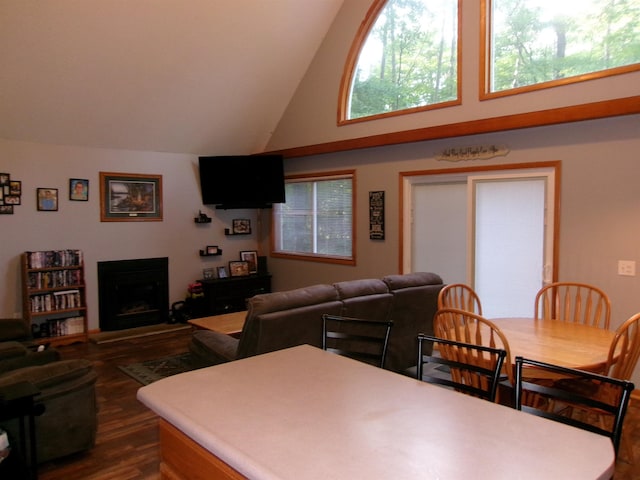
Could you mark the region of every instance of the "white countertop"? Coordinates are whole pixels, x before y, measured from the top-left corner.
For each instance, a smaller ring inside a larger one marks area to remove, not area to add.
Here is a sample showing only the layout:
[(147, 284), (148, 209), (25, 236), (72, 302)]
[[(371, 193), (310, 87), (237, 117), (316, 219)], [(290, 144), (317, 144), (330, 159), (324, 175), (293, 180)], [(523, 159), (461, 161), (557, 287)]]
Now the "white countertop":
[(138, 392), (138, 399), (188, 436), (241, 473), (252, 479), (430, 479), (588, 479), (611, 478), (614, 470), (614, 451), (608, 438), (425, 383), (305, 345), (173, 376), (141, 388)]

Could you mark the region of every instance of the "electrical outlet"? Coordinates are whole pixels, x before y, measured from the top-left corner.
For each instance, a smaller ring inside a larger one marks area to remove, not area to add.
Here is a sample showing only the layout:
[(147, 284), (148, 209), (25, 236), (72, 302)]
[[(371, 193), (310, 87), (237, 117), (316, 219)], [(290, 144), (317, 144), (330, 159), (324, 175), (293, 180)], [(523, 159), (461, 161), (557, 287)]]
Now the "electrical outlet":
[(618, 274), (624, 276), (636, 276), (636, 262), (631, 260), (618, 260)]

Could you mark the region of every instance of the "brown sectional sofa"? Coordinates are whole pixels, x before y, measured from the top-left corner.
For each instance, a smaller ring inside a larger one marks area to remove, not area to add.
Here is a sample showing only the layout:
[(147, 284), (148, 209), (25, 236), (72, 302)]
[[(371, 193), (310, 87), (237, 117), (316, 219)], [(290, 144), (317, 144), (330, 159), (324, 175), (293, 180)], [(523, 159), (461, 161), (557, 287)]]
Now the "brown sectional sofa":
[(402, 372), (416, 364), (416, 338), (418, 333), (433, 334), (432, 320), (437, 308), (437, 296), (443, 285), (442, 279), (435, 273), (419, 272), (402, 275), (390, 275), (380, 279), (365, 279), (339, 282), (332, 285), (322, 284), (286, 291), (257, 295), (248, 300), (248, 311), (243, 330), (238, 338), (212, 331), (200, 330), (194, 332), (189, 347), (195, 361), (202, 366), (213, 365), (307, 343), (321, 348), (322, 342), (322, 313), (380, 320), (392, 319), (395, 323), (391, 330), (385, 369)]

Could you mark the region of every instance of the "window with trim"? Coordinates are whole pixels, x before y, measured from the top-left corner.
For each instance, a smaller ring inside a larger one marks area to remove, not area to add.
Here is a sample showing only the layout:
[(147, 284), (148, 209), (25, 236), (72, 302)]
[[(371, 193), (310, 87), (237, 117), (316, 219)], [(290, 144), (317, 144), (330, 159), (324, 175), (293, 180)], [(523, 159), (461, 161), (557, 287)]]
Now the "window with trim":
[(485, 68), (485, 98), (597, 78), (640, 69), (640, 0), (483, 0), (483, 16), (487, 21), (484, 49), (489, 51), (483, 53)]
[(339, 121), (344, 122), (442, 107), (459, 103), (459, 22), (458, 18), (459, 0), (377, 0), (370, 9), (351, 50), (358, 55), (348, 57), (345, 72), (350, 72), (344, 78), (348, 82), (341, 85), (341, 104), (339, 110)]
[(285, 183), (286, 203), (273, 205), (273, 227), (272, 232), (273, 250), (272, 255), (278, 257), (295, 257), (337, 263), (353, 264), (355, 260), (354, 247), (355, 171), (346, 171), (318, 174), (310, 174), (302, 176), (287, 176)]

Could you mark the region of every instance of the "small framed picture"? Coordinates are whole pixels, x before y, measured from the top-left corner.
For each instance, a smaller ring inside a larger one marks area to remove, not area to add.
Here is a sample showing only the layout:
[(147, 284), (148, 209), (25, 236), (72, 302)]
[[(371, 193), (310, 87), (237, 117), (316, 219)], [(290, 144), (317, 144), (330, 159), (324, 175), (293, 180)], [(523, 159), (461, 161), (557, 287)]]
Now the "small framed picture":
[(228, 275), (227, 274), (226, 268), (224, 266), (220, 266), (218, 267), (217, 268), (217, 275), (219, 279), (227, 278)]
[(249, 266), (248, 262), (244, 261), (230, 261), (229, 266), (230, 276), (232, 277), (249, 276)]
[(14, 209), (13, 205), (0, 205), (0, 214), (12, 214), (14, 213)]
[(7, 187), (10, 183), (10, 174), (6, 173), (0, 173), (0, 186), (4, 186), (7, 185)]
[(37, 211), (58, 211), (58, 189), (54, 188), (37, 188)]
[(251, 234), (251, 224), (249, 219), (232, 219), (232, 234)]
[(4, 204), (7, 205), (20, 205), (21, 203), (21, 196), (17, 195), (5, 195), (4, 198)]
[(21, 189), (21, 183), (23, 182), (16, 180), (11, 180), (9, 186), (9, 191), (10, 195), (15, 195), (20, 196), (22, 192)]
[(203, 269), (203, 278), (206, 279), (213, 279), (214, 277), (214, 272), (213, 268), (205, 268), (207, 269)]
[(257, 257), (258, 259), (257, 251), (240, 251), (240, 259), (247, 262), (248, 266), (249, 274), (256, 274), (258, 270), (257, 264), (258, 262)]
[(206, 251), (207, 255), (217, 255), (219, 250), (217, 245), (213, 246), (208, 246), (206, 247)]
[(88, 201), (89, 189), (89, 180), (85, 179), (81, 179), (71, 178), (69, 181), (69, 199), (73, 201)]

